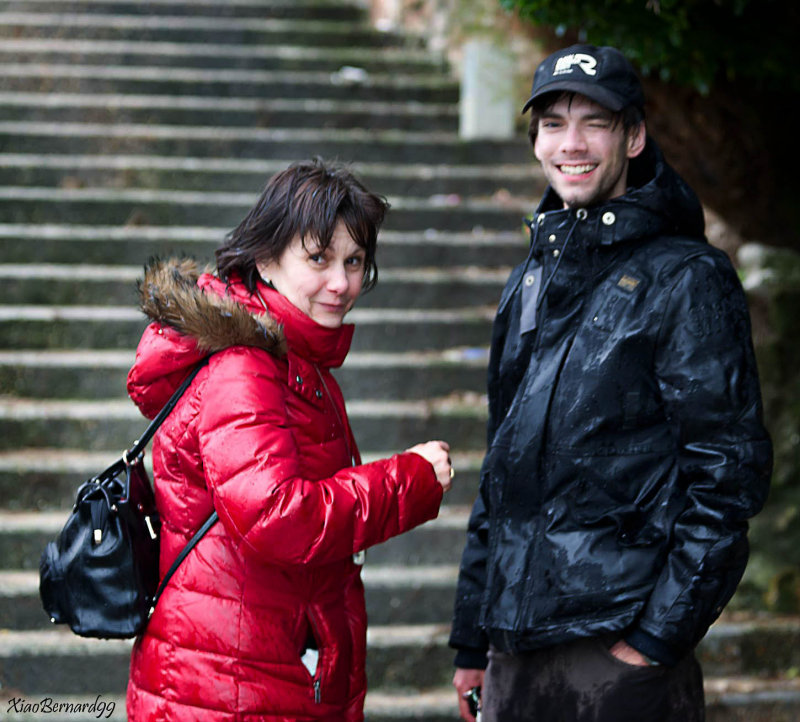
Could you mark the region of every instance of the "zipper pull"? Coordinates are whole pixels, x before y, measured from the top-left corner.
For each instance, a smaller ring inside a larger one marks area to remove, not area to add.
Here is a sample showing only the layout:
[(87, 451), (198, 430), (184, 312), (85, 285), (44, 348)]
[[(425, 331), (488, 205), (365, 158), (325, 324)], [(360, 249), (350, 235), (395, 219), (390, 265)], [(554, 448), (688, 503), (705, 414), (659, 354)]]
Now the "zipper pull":
[(314, 681), (313, 685), (314, 691), (314, 700), (316, 704), (321, 704), (321, 678), (317, 677)]

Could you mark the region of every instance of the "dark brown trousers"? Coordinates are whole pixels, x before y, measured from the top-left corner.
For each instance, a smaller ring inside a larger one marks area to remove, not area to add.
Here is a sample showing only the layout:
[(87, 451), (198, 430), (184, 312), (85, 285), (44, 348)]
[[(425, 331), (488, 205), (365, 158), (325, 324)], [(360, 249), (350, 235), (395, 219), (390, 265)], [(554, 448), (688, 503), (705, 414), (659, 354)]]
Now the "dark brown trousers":
[(703, 722), (705, 718), (702, 673), (694, 655), (690, 654), (674, 667), (657, 666), (641, 667), (627, 664), (615, 658), (609, 651), (615, 640), (593, 638), (517, 655), (509, 655), (491, 649), (482, 694), (482, 722)]

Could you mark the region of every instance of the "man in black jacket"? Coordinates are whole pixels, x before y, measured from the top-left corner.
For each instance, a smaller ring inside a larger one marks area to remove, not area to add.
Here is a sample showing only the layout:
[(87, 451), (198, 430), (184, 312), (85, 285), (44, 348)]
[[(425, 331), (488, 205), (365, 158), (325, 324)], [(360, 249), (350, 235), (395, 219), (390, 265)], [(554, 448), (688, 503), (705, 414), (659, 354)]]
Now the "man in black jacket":
[(645, 129), (642, 87), (629, 62), (614, 48), (579, 45), (552, 54), (537, 68), (526, 109), (532, 112), (529, 136), (550, 185), (532, 221), (529, 257), (510, 274), (494, 322), (488, 380), (489, 403), (488, 446), (462, 560), (450, 644), (457, 649), (455, 679), (463, 719), (473, 721), (465, 696), (473, 688), (483, 687), (483, 722), (530, 720), (541, 722), (698, 722), (704, 718), (702, 675), (692, 651), (733, 594), (748, 560), (747, 520), (761, 508), (767, 494), (772, 462), (770, 441), (762, 423), (760, 395), (745, 298), (735, 272), (725, 254), (705, 242), (702, 208), (694, 193), (666, 162)]

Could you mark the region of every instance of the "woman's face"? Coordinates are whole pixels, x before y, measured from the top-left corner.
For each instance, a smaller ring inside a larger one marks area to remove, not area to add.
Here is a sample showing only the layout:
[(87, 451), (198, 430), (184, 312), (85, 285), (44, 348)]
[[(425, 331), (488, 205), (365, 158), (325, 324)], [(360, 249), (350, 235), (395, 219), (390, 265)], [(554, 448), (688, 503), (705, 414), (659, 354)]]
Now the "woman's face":
[(278, 260), (257, 265), (260, 275), (296, 307), (322, 326), (336, 328), (342, 325), (345, 315), (350, 311), (361, 292), (364, 274), (365, 252), (352, 238), (345, 224), (340, 221), (337, 225), (328, 248), (322, 252), (313, 239), (307, 239), (305, 247), (300, 237), (296, 236), (286, 248)]

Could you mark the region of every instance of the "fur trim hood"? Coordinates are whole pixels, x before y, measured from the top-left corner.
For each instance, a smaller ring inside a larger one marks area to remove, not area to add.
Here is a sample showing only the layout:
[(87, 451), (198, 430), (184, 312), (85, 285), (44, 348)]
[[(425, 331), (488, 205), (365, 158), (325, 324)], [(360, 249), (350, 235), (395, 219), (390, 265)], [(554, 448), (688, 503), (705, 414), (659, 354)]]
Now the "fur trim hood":
[(144, 278), (139, 284), (140, 308), (150, 320), (172, 328), (184, 335), (195, 339), (198, 350), (209, 354), (237, 345), (254, 346), (263, 349), (277, 356), (286, 354), (286, 341), (281, 327), (273, 317), (263, 311), (259, 314), (252, 313), (241, 303), (230, 297), (207, 292), (197, 286), (200, 275), (196, 262), (190, 259), (172, 259), (165, 261), (155, 261), (146, 266)]

